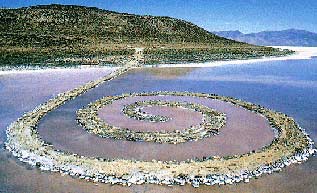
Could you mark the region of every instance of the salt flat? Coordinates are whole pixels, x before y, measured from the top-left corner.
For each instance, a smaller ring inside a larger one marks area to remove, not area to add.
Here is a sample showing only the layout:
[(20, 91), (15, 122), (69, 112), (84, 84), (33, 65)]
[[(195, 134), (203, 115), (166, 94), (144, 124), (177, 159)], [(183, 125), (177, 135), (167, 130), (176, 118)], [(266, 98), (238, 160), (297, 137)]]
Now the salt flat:
[(317, 47), (302, 47), (282, 46), (274, 46), (272, 47), (283, 49), (287, 49), (295, 51), (295, 54), (287, 56), (279, 57), (266, 57), (255, 59), (238, 60), (218, 61), (209, 62), (201, 63), (190, 63), (170, 64), (161, 64), (156, 67), (214, 67), (226, 65), (232, 65), (251, 64), (261, 62), (273, 61), (288, 60), (289, 60), (310, 59), (311, 57), (316, 56), (317, 56)]

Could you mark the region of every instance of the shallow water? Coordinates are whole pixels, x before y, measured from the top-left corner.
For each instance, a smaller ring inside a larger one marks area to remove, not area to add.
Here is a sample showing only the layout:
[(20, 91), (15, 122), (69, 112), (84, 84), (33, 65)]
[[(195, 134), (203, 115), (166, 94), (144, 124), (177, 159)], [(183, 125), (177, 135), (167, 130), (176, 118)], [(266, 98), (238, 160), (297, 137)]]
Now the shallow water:
[(119, 101), (114, 101), (113, 103), (106, 106), (102, 108), (98, 111), (98, 116), (107, 123), (121, 128), (127, 128), (131, 130), (138, 131), (167, 131), (171, 132), (175, 130), (183, 130), (192, 126), (198, 126), (202, 121), (203, 117), (202, 113), (187, 109), (167, 106), (148, 106), (142, 107), (142, 112), (153, 115), (158, 115), (168, 117), (168, 120), (164, 122), (152, 122), (144, 120), (140, 121), (141, 120), (131, 119), (128, 115), (121, 113), (124, 106), (132, 103), (136, 101), (130, 99), (136, 99), (139, 101), (146, 100), (166, 100), (166, 97), (135, 97), (123, 99)]
[[(91, 157), (116, 158), (143, 160), (160, 160), (167, 161), (174, 160), (181, 161), (197, 157), (200, 158), (219, 155), (220, 156), (243, 154), (260, 148), (271, 143), (274, 136), (273, 130), (270, 127), (267, 120), (260, 115), (218, 100), (213, 100), (201, 98), (172, 96), (149, 96), (147, 97), (129, 97), (124, 100), (119, 100), (112, 103), (109, 107), (113, 106), (114, 112), (108, 109), (103, 113), (108, 113), (110, 118), (112, 115), (121, 118), (109, 123), (120, 127), (129, 126), (129, 122), (138, 124), (135, 126), (145, 127), (149, 126), (146, 122), (131, 120), (123, 115), (119, 116), (121, 112), (120, 104), (131, 103), (137, 101), (162, 99), (169, 101), (186, 101), (201, 104), (215, 109), (221, 112), (226, 113), (227, 117), (226, 125), (222, 128), (218, 135), (213, 136), (196, 141), (192, 141), (178, 144), (139, 142), (101, 138), (96, 135), (88, 133), (80, 126), (75, 122), (76, 110), (84, 104), (75, 99), (73, 105), (66, 105), (51, 112), (40, 122), (38, 128), (39, 134), (43, 140), (51, 143), (57, 149), (82, 155)], [(94, 95), (105, 92), (103, 87), (101, 86), (95, 90)], [(89, 91), (80, 97), (88, 99), (91, 94)], [(113, 86), (122, 88), (123, 85), (117, 85), (110, 82), (109, 84)], [(129, 83), (129, 80), (124, 81)]]
[[(88, 103), (99, 98), (103, 95), (113, 95), (131, 91), (171, 90), (216, 93), (220, 95), (231, 96), (262, 105), (275, 110), (283, 112), (293, 117), (302, 127), (306, 129), (313, 139), (317, 142), (317, 58), (309, 60), (297, 60), (266, 62), (255, 64), (209, 68), (188, 68), (176, 74), (177, 69), (142, 69), (130, 72), (118, 79), (114, 80), (109, 84), (103, 84), (105, 92), (93, 94), (94, 90), (89, 98), (79, 97), (77, 101), (72, 101), (56, 111), (69, 110), (72, 105)], [(313, 192), (317, 191), (317, 161), (316, 157), (311, 158), (304, 164), (290, 166), (281, 172), (270, 175), (265, 175), (246, 184), (223, 186), (202, 186), (197, 189), (187, 186), (182, 187), (178, 186), (137, 185), (130, 187), (123, 187), (119, 185), (95, 184), (57, 174), (42, 172), (36, 169), (30, 168), (13, 158), (6, 151), (0, 150), (0, 192), (194, 192)], [(56, 85), (60, 85), (69, 78), (65, 77), (57, 80), (56, 77), (47, 77), (41, 81), (34, 76), (30, 77), (26, 76), (0, 76), (0, 113), (0, 142), (2, 146), (5, 139), (5, 129), (8, 124), (20, 116), (22, 112), (31, 110), (39, 103), (43, 102), (63, 89), (53, 89)], [(110, 84), (122, 85), (114, 90)], [(77, 83), (82, 81), (77, 77)], [(125, 82), (125, 78), (131, 81)]]

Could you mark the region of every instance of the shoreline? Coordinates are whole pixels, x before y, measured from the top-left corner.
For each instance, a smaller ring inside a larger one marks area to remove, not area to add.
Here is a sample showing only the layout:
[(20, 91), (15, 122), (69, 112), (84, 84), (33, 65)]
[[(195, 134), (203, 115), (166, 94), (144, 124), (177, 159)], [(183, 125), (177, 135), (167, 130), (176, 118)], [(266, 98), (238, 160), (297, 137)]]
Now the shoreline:
[(0, 68), (0, 77), (1, 75), (20, 74), (39, 73), (44, 73), (68, 71), (83, 70), (91, 70), (106, 69), (110, 69), (110, 68), (115, 70), (121, 68), (120, 66), (116, 67), (102, 66), (94, 66), (81, 65), (74, 67), (75, 66), (65, 67), (51, 67), (53, 68), (48, 67), (35, 69), (29, 68), (31, 69), (18, 69), (14, 68), (11, 70), (1, 70)]
[(237, 65), (250, 64), (260, 62), (276, 61), (287, 60), (291, 60), (310, 59), (314, 56), (317, 56), (317, 47), (303, 47), (283, 46), (271, 46), (275, 48), (286, 49), (287, 49), (295, 51), (295, 54), (290, 55), (286, 56), (274, 57), (266, 57), (254, 59), (237, 60), (217, 61), (208, 62), (200, 63), (190, 63), (170, 64), (164, 64), (150, 65), (144, 67), (156, 67), (160, 68), (171, 67), (218, 67), (228, 65)]
[[(290, 55), (286, 56), (274, 57), (266, 57), (254, 59), (234, 60), (227, 60), (217, 61), (198, 63), (188, 63), (170, 64), (166, 63), (166, 64), (147, 65), (141, 66), (147, 68), (155, 67), (159, 68), (172, 67), (218, 67), (228, 65), (237, 65), (250, 64), (260, 62), (276, 61), (285, 60), (291, 60), (310, 59), (314, 56), (317, 56), (317, 47), (303, 47), (281, 46), (271, 46), (275, 48), (285, 49), (289, 49), (295, 51), (295, 54)], [(27, 73), (35, 73), (57, 71), (72, 70), (91, 69), (114, 68), (112, 69), (120, 68), (120, 66), (116, 67), (117, 66), (110, 66), (88, 65), (80, 65), (76, 66), (53, 67), (33, 68), (27, 68), (21, 67), (21, 69), (16, 69), (16, 67), (12, 68), (13, 69), (0, 70), (0, 75), (16, 74)]]

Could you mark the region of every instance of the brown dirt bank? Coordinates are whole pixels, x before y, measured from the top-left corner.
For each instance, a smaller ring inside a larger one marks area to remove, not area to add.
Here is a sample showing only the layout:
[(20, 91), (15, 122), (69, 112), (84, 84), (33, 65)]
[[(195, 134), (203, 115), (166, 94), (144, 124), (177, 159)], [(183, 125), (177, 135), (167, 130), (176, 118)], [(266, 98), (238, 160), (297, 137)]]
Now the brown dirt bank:
[[(244, 109), (222, 101), (191, 97), (169, 96), (154, 96), (147, 99), (157, 99), (162, 97), (166, 100), (171, 100), (186, 101), (204, 105), (226, 114), (227, 118), (227, 123), (221, 130), (219, 135), (197, 141), (174, 145), (175, 144), (158, 144), (146, 142), (137, 142), (117, 140), (101, 138), (96, 135), (90, 134), (83, 129), (72, 129), (62, 123), (69, 118), (62, 115), (57, 120), (42, 120), (39, 126), (39, 134), (44, 140), (52, 143), (56, 149), (75, 153), (86, 156), (90, 156), (110, 158), (138, 159), (143, 160), (186, 160), (194, 157), (213, 156), (217, 155), (222, 156), (247, 153), (248, 152), (259, 149), (264, 146), (271, 143), (274, 134), (268, 122), (264, 117)], [(121, 111), (120, 106), (113, 106), (118, 108), (113, 108)], [(139, 121), (138, 125), (143, 125)]]

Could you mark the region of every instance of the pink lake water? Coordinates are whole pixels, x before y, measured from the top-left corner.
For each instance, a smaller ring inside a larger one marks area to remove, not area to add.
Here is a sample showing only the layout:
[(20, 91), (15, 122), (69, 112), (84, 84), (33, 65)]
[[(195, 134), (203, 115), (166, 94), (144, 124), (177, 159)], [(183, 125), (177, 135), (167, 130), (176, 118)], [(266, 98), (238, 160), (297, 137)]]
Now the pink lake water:
[[(115, 95), (131, 91), (142, 92), (140, 91), (173, 90), (214, 93), (236, 97), (284, 112), (293, 117), (303, 127), (307, 129), (313, 139), (317, 140), (316, 130), (317, 126), (316, 114), (317, 110), (317, 90), (312, 82), (317, 81), (314, 75), (317, 71), (317, 62), (316, 59), (305, 60), (270, 62), (245, 66), (197, 69), (186, 70), (186, 74), (164, 77), (169, 69), (160, 69), (160, 73), (153, 74), (150, 70), (144, 69), (129, 73), (108, 84), (103, 85), (104, 92), (100, 93), (92, 91), (89, 95), (83, 96), (76, 101), (65, 105), (63, 109), (58, 109), (49, 116), (60, 114), (61, 121), (64, 114), (67, 119), (72, 117), (66, 113), (71, 113), (71, 107), (81, 106), (99, 98), (104, 95)], [(317, 158), (313, 157), (303, 164), (287, 167), (281, 172), (263, 176), (258, 179), (254, 179), (247, 183), (241, 183), (236, 185), (216, 186), (202, 186), (196, 189), (188, 185), (182, 186), (134, 185), (130, 187), (124, 187), (119, 185), (97, 184), (49, 172), (42, 172), (35, 168), (31, 168), (15, 159), (6, 151), (1, 148), (0, 153), (0, 192), (107, 192), (237, 192), (315, 192), (317, 188)], [(49, 74), (8, 75), (0, 76), (0, 143), (2, 147), (5, 140), (5, 129), (11, 122), (20, 117), (23, 112), (31, 110), (37, 105), (59, 93), (91, 79), (107, 74), (107, 71), (99, 71)], [(258, 77), (270, 77), (262, 81)], [(54, 126), (60, 125), (58, 119)], [(260, 131), (257, 136), (263, 135)], [(276, 75), (280, 79), (274, 79)]]

